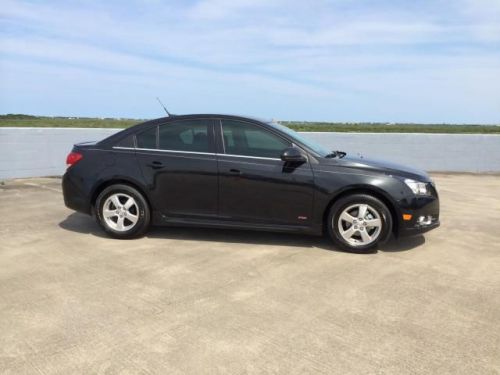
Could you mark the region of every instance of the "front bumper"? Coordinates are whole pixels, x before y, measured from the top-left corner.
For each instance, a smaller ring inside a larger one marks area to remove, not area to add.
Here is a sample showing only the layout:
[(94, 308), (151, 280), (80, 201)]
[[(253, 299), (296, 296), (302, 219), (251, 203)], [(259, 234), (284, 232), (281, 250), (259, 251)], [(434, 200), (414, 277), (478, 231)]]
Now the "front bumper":
[[(432, 195), (424, 197), (415, 197), (401, 206), (401, 210), (402, 212), (399, 223), (399, 229), (397, 234), (402, 237), (407, 236), (418, 235), (427, 232), (440, 226), (440, 208), (438, 195), (434, 187), (433, 188)], [(402, 219), (406, 215), (411, 215), (411, 220), (406, 220)]]
[(440, 223), (439, 218), (431, 223), (426, 225), (417, 225), (413, 227), (404, 227), (401, 231), (400, 229), (399, 235), (400, 237), (404, 237), (418, 235), (425, 233), (440, 226)]

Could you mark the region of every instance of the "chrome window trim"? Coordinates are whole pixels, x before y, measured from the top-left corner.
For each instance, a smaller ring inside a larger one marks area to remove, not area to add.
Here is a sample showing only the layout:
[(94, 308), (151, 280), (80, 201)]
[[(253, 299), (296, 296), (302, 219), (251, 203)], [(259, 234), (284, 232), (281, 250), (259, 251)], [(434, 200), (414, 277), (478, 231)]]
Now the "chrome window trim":
[(134, 150), (137, 148), (133, 147), (128, 147), (116, 146), (111, 147), (114, 149), (132, 150)]
[(228, 157), (245, 158), (257, 159), (270, 160), (282, 160), (279, 158), (271, 158), (265, 157), (247, 156), (243, 155), (227, 154), (200, 152), (189, 151), (173, 150), (152, 149), (144, 148), (133, 148), (129, 147), (113, 146), (113, 149), (124, 150), (147, 151), (163, 152), (170, 153), (192, 154), (205, 155), (228, 156)]
[(177, 153), (190, 154), (211, 155), (216, 155), (216, 153), (202, 152), (187, 151), (177, 150), (170, 150), (158, 149), (140, 148), (136, 147), (136, 148), (125, 147), (117, 146), (113, 146), (113, 149), (133, 150), (138, 151), (153, 151), (158, 152)]
[(135, 148), (135, 150), (142, 151), (153, 151), (169, 153), (173, 153), (190, 154), (209, 155), (216, 155), (215, 153), (205, 152), (184, 151), (180, 150), (176, 150), (158, 149), (136, 148)]
[(231, 154), (227, 154), (223, 153), (225, 154), (218, 154), (216, 155), (222, 156), (226, 156), (240, 158), (250, 158), (255, 159), (272, 160), (277, 160), (281, 161), (281, 159), (279, 158), (261, 157), (251, 156), (241, 155)]

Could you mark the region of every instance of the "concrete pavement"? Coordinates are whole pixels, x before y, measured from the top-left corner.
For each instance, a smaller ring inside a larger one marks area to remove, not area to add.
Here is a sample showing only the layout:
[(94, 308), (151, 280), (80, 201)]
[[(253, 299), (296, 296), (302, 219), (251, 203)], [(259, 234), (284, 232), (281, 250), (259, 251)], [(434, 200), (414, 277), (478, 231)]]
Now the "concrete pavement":
[(442, 227), (425, 235), (387, 244), (378, 253), (366, 255), (352, 254), (336, 251), (327, 239), (294, 235), (237, 231), (173, 228), (155, 228), (144, 238), (128, 241), (111, 240), (105, 236), (91, 218), (65, 209), (62, 199), (59, 179), (32, 179), (7, 181), (0, 189), (0, 374), (258, 374), (267, 373), (294, 374), (314, 373), (321, 374), (494, 374), (500, 372), (500, 176), (438, 174), (435, 178), (442, 202)]

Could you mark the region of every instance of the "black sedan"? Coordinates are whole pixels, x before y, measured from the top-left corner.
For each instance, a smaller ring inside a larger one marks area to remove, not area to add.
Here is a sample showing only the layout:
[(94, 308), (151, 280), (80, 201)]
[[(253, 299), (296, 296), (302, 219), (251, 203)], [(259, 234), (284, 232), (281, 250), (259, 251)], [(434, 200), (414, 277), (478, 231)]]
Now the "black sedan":
[(401, 166), (353, 157), (339, 151), (330, 151), (282, 125), (235, 116), (219, 115), (183, 115), (152, 120), (121, 131), (99, 142), (76, 144), (67, 158), (68, 168), (63, 178), (64, 201), (67, 207), (94, 216), (104, 231), (114, 238), (131, 238), (143, 235), (150, 225), (179, 225), (295, 232), (319, 235), (326, 232), (338, 247), (357, 252), (368, 252), (392, 235), (401, 236), (422, 233), (439, 226), (439, 201), (435, 185), (426, 173)]

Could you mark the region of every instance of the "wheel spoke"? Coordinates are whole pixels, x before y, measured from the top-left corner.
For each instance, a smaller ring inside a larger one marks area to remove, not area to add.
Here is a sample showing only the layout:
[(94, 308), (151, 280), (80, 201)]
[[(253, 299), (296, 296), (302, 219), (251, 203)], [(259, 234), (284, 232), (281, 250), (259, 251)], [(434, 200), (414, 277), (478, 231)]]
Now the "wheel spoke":
[(347, 239), (352, 237), (357, 230), (352, 226), (346, 230), (342, 232), (342, 236)]
[(115, 207), (115, 208), (119, 208), (121, 205), (121, 204), (118, 198), (118, 195), (113, 195), (111, 198), (111, 200), (113, 203)]
[(138, 218), (138, 216), (127, 212), (126, 214), (126, 218), (134, 224), (137, 222)]
[(124, 205), (124, 208), (128, 210), (135, 204), (135, 202), (133, 198), (128, 198)]
[(121, 231), (122, 230), (124, 229), (124, 217), (118, 217), (116, 225), (116, 229)]
[(116, 214), (115, 210), (104, 209), (103, 211), (103, 215), (105, 218), (109, 218), (117, 216), (117, 212)]
[(366, 243), (370, 242), (372, 238), (371, 237), (366, 231), (367, 230), (363, 230), (359, 231), (360, 234), (363, 242)]
[(381, 220), (378, 218), (374, 218), (376, 219), (365, 220), (365, 222), (367, 225), (367, 227), (380, 227), (381, 225)]
[(368, 206), (365, 204), (361, 204), (360, 206), (359, 204), (358, 218), (363, 219), (366, 215)]
[(355, 218), (356, 217), (354, 217), (348, 213), (344, 211), (341, 215), (340, 218), (345, 221), (352, 224)]

